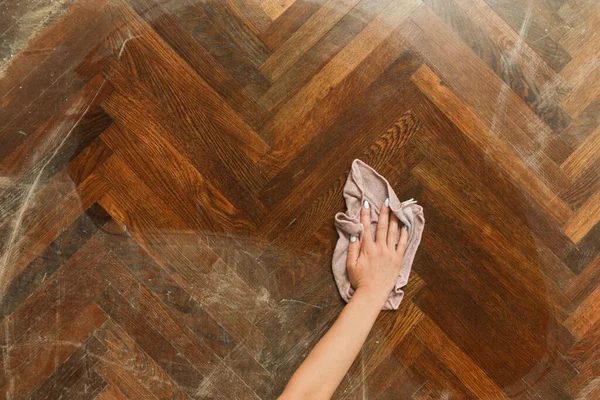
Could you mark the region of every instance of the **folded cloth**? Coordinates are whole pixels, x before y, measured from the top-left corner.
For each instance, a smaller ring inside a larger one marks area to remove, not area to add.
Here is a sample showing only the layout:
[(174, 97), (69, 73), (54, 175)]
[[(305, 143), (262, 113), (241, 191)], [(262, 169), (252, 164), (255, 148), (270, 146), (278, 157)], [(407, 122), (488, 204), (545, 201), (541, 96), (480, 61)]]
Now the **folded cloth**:
[(394, 288), (383, 308), (385, 310), (398, 309), (404, 294), (402, 288), (407, 284), (413, 261), (420, 242), (425, 221), (422, 208), (412, 199), (402, 202), (398, 198), (386, 179), (365, 163), (357, 159), (353, 163), (343, 191), (347, 209), (346, 213), (336, 213), (335, 218), (335, 225), (339, 238), (333, 254), (332, 269), (336, 283), (342, 298), (348, 302), (354, 293), (354, 289), (351, 285), (346, 268), (347, 254), (350, 234), (362, 238), (365, 229), (360, 221), (360, 214), (363, 202), (367, 200), (371, 206), (370, 211), (373, 239), (375, 239), (376, 227), (380, 210), (386, 198), (389, 198), (389, 204), (391, 212), (398, 217), (399, 221), (408, 228), (408, 240), (402, 266)]

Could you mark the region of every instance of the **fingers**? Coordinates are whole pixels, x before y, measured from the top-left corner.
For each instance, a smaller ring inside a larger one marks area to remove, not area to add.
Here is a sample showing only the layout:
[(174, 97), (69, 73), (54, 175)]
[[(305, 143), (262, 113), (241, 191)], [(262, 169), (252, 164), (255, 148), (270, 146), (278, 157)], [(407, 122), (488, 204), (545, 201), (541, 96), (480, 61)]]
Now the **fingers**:
[(399, 242), (396, 250), (398, 254), (402, 257), (403, 257), (406, 249), (408, 238), (408, 231), (406, 226), (399, 230), (401, 231)]
[(384, 203), (381, 208), (379, 218), (377, 225), (376, 238), (376, 242), (385, 245), (388, 233), (389, 221), (389, 199), (386, 199)]
[(360, 246), (361, 246), (360, 242), (356, 236), (352, 235), (350, 235), (350, 243), (348, 248), (347, 259), (347, 267), (351, 268), (352, 267), (356, 265), (360, 252)]
[(373, 242), (371, 230), (370, 206), (369, 202), (365, 200), (362, 207), (361, 212), (361, 222), (364, 227), (364, 233), (362, 241), (365, 245), (369, 245)]
[(398, 241), (398, 236), (399, 222), (397, 217), (393, 214), (392, 214), (390, 218), (389, 224), (389, 228), (387, 236), (387, 244), (388, 248), (393, 249), (395, 249)]

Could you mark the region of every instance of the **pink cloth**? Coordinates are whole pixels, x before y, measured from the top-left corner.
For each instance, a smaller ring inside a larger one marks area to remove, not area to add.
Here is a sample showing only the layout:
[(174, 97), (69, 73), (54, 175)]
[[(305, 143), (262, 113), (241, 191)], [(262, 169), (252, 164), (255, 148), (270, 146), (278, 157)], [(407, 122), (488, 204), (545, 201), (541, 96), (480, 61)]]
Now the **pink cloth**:
[(360, 221), (360, 212), (364, 200), (368, 200), (370, 206), (372, 233), (374, 239), (380, 210), (386, 198), (389, 198), (391, 211), (400, 219), (400, 228), (405, 224), (408, 228), (408, 241), (402, 267), (394, 288), (383, 308), (385, 310), (398, 309), (404, 294), (402, 288), (407, 284), (413, 261), (420, 242), (425, 221), (422, 208), (412, 199), (404, 202), (400, 202), (387, 180), (365, 163), (357, 159), (353, 163), (343, 191), (347, 209), (346, 213), (336, 213), (335, 218), (335, 224), (339, 238), (333, 254), (332, 266), (334, 277), (342, 298), (348, 303), (354, 292), (348, 277), (346, 265), (350, 234), (361, 238), (365, 229)]

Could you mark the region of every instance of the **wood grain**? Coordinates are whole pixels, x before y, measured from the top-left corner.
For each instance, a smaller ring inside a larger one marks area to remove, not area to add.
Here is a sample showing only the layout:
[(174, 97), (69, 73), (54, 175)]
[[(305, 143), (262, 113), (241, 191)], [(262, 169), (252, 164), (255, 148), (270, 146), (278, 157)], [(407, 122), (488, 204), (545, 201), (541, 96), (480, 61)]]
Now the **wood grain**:
[[(600, 345), (600, 106), (598, 70), (600, 7), (594, 2), (571, 0), (99, 0), (62, 2), (58, 9), (36, 0), (25, 6), (5, 1), (0, 22), (1, 49), (24, 48), (0, 68), (0, 362), (0, 399), (31, 398), (108, 399), (277, 399), (293, 372), (344, 309), (329, 268), (338, 237), (333, 215), (344, 210), (344, 187), (352, 160), (359, 158), (385, 176), (401, 200), (415, 198), (424, 210), (426, 224), (400, 309), (381, 314), (333, 399), (524, 398), (597, 398)], [(29, 20), (50, 14), (46, 28), (39, 33)]]

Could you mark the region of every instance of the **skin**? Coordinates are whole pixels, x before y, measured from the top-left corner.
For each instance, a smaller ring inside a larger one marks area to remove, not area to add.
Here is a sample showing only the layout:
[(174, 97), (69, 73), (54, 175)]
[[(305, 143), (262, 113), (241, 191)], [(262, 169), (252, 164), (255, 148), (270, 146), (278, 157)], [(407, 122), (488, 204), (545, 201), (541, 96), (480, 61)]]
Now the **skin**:
[(299, 399), (330, 399), (360, 351), (375, 321), (394, 286), (402, 264), (408, 236), (406, 229), (400, 229), (398, 219), (390, 211), (386, 203), (382, 206), (376, 232), (376, 239), (372, 239), (369, 204), (364, 204), (361, 213), (361, 222), (366, 230), (361, 240), (351, 241), (348, 251), (347, 268), (352, 285), (356, 290), (350, 301), (344, 308), (334, 324), (313, 349), (291, 378), (280, 398), (284, 400)]

